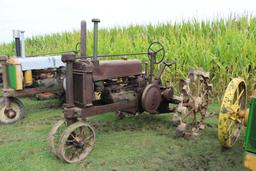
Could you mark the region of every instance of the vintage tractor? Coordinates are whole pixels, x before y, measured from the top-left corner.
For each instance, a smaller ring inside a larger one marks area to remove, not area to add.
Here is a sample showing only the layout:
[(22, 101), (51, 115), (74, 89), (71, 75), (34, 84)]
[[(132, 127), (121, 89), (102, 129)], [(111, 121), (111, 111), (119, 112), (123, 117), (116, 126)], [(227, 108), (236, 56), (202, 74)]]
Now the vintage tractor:
[(239, 138), (241, 131), (244, 125), (246, 128), (245, 140), (244, 145), (245, 153), (244, 166), (255, 171), (256, 171), (256, 112), (256, 96), (251, 96), (250, 104), (249, 105), (249, 109), (247, 109), (247, 88), (245, 82), (242, 78), (234, 78), (229, 84), (225, 92), (221, 106), (219, 115), (218, 128), (218, 138), (222, 146), (229, 148), (233, 146)]
[[(174, 88), (171, 86), (164, 86), (162, 75), (167, 67), (171, 67), (176, 61), (168, 62), (164, 60), (165, 54), (165, 49), (159, 42), (155, 42), (150, 45), (147, 52), (127, 54), (103, 55), (98, 55), (97, 50), (98, 24), (100, 19), (93, 19), (94, 25), (94, 43), (93, 56), (86, 56), (86, 22), (82, 20), (81, 25), (80, 57), (76, 58), (76, 54), (68, 53), (62, 55), (62, 61), (66, 63), (66, 102), (64, 105), (64, 119), (55, 124), (49, 134), (48, 138), (50, 150), (60, 159), (70, 163), (78, 162), (86, 158), (95, 145), (95, 132), (93, 127), (87, 122), (87, 118), (94, 115), (103, 114), (107, 112), (113, 112), (135, 114), (146, 112), (150, 114), (165, 113), (176, 111), (180, 114), (176, 119), (178, 134), (183, 136), (197, 132), (203, 128), (203, 121), (207, 111), (209, 96), (212, 86), (209, 82), (209, 74), (201, 70), (190, 70), (187, 80), (181, 80), (180, 84), (181, 88), (181, 96), (174, 95)], [(129, 56), (135, 56), (138, 55), (148, 55), (149, 59), (149, 63), (142, 64), (142, 60), (122, 58)], [(105, 57), (119, 57), (122, 59), (108, 60), (98, 60)], [(157, 73), (154, 69), (157, 64), (162, 65)], [(202, 117), (198, 120), (195, 116), (200, 113)], [(190, 124), (186, 124), (186, 119), (193, 122)], [(172, 109), (171, 104), (177, 105)]]
[(14, 31), (14, 35), (16, 48), (16, 56), (12, 57), (0, 56), (0, 60), (2, 73), (3, 93), (3, 98), (0, 99), (0, 124), (10, 124), (15, 122), (23, 118), (25, 114), (24, 107), (22, 103), (17, 97), (29, 95), (37, 95), (39, 99), (51, 97), (57, 95), (60, 97), (64, 92), (63, 85), (63, 81), (65, 74), (65, 64), (61, 60), (61, 56), (46, 56), (26, 57), (25, 53), (24, 36), (24, 31)]

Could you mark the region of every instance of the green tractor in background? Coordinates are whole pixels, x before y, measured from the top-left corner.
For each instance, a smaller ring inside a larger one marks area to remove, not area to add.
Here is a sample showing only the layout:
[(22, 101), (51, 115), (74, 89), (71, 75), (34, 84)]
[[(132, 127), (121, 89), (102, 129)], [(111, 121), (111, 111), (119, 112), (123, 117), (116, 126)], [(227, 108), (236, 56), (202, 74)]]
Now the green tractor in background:
[(15, 45), (16, 55), (7, 56), (5, 55), (0, 55), (0, 67), (1, 71), (0, 76), (2, 80), (2, 84), (3, 86), (2, 91), (3, 95), (0, 98), (0, 125), (7, 124), (11, 124), (16, 122), (25, 117), (25, 108), (22, 102), (19, 98), (23, 96), (34, 95), (37, 99), (41, 99), (58, 98), (62, 100), (62, 97), (64, 93), (64, 89), (63, 85), (65, 72), (65, 64), (61, 60), (61, 56), (47, 54), (43, 55), (26, 56), (25, 51), (25, 46), (24, 31), (14, 30), (13, 33), (15, 41)]
[(251, 95), (249, 105), (249, 109), (247, 109), (247, 88), (244, 80), (240, 78), (234, 78), (229, 84), (224, 94), (219, 115), (218, 128), (218, 138), (222, 146), (227, 148), (231, 148), (236, 142), (240, 135), (240, 133), (243, 127), (247, 127), (246, 128), (244, 147), (245, 153), (244, 162), (244, 166), (254, 171), (256, 171), (256, 100), (256, 96), (255, 90)]

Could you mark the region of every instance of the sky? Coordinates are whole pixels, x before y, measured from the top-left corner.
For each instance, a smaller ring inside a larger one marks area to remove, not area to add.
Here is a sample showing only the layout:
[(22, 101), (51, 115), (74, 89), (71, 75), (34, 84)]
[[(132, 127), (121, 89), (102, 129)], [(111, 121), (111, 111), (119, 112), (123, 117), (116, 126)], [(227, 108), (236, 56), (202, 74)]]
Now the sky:
[(256, 11), (256, 0), (39, 0), (0, 0), (0, 43), (7, 43), (13, 40), (12, 33), (13, 29), (25, 30), (25, 36), (28, 37), (66, 31), (79, 30), (81, 20), (86, 20), (90, 30), (92, 27), (91, 18), (99, 18), (101, 21), (99, 27), (109, 28), (117, 26), (126, 26), (132, 24), (144, 25), (149, 23), (154, 24), (166, 22), (179, 22), (185, 20), (197, 19), (198, 20), (212, 20), (218, 18), (228, 18), (231, 14), (236, 15), (240, 15), (249, 14), (255, 17)]

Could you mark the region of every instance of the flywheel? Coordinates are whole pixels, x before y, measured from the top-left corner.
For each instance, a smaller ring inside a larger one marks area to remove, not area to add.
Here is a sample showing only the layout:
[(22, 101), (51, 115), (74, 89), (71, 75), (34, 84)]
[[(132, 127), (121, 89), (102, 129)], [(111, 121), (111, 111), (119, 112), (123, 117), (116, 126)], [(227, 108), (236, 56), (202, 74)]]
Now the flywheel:
[(243, 122), (246, 115), (247, 111), (246, 103), (247, 99), (246, 85), (244, 80), (240, 78), (234, 78), (228, 85), (223, 98), (219, 115), (218, 124), (218, 138), (222, 146), (227, 147), (231, 147), (234, 145), (238, 138), (240, 134), (241, 130), (243, 126)]

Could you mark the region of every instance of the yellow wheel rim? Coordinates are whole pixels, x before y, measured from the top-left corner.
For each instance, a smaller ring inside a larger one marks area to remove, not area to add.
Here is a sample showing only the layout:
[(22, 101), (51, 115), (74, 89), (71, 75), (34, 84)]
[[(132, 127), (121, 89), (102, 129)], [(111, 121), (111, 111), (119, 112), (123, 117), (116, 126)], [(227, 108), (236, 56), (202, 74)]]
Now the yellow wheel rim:
[(229, 84), (225, 92), (221, 106), (218, 123), (218, 138), (222, 146), (227, 147), (231, 147), (234, 145), (238, 138), (240, 134), (244, 117), (242, 114), (246, 109), (247, 94), (246, 89), (246, 85), (244, 80), (240, 78), (234, 78)]
[(6, 108), (5, 104), (3, 97), (0, 102), (0, 123), (6, 124), (10, 124), (15, 122), (24, 117), (24, 107), (22, 103), (16, 98), (15, 97), (11, 97), (9, 98), (10, 104), (9, 109), (16, 114), (12, 117), (8, 117), (7, 112), (7, 106)]

